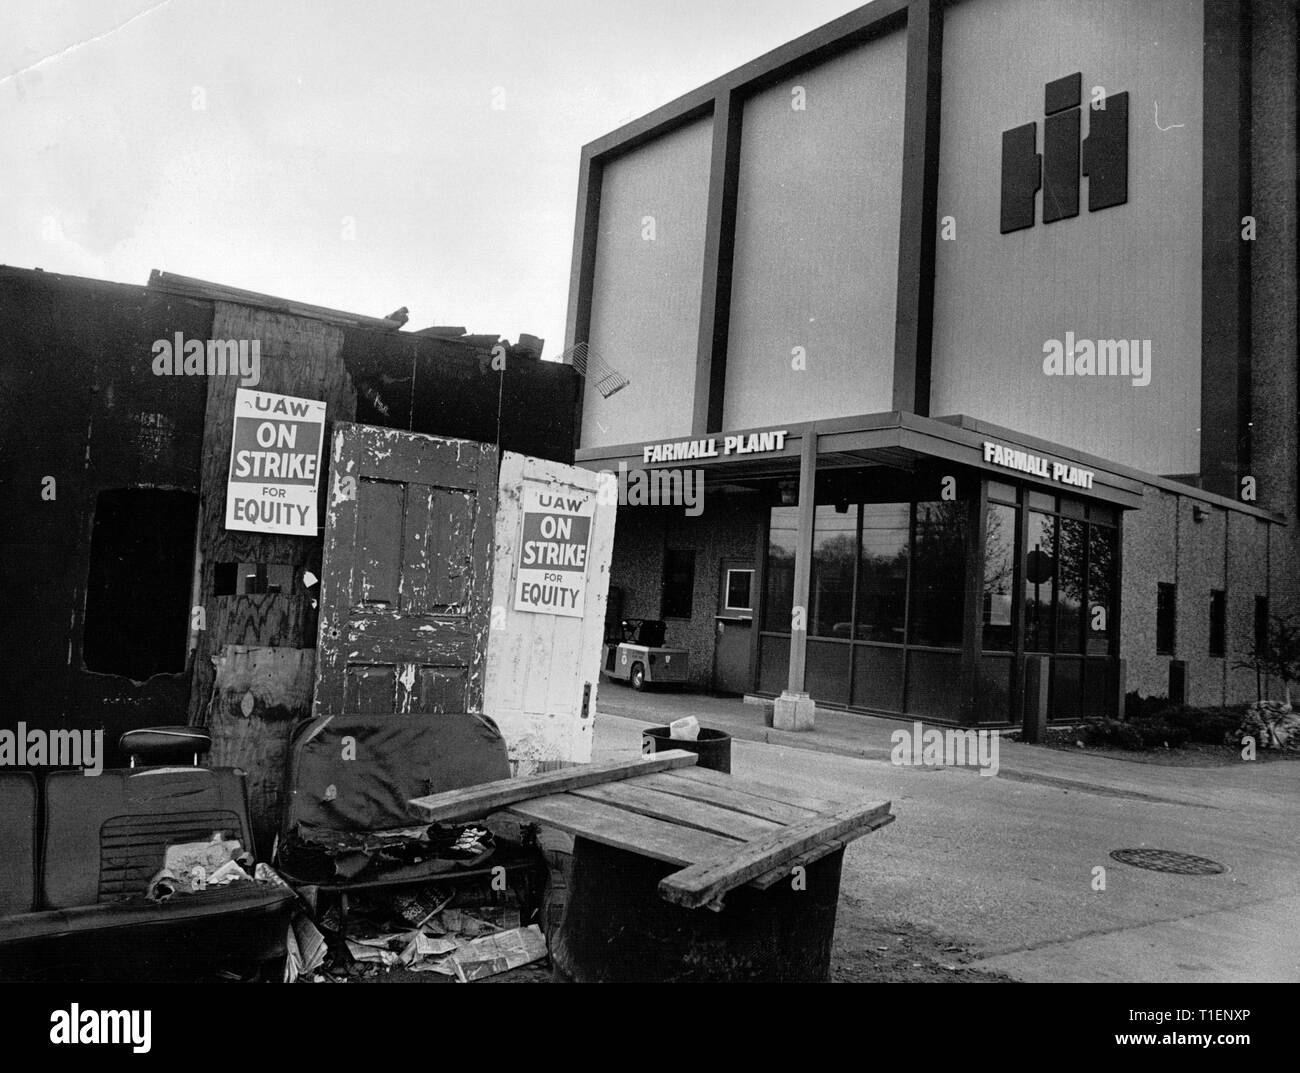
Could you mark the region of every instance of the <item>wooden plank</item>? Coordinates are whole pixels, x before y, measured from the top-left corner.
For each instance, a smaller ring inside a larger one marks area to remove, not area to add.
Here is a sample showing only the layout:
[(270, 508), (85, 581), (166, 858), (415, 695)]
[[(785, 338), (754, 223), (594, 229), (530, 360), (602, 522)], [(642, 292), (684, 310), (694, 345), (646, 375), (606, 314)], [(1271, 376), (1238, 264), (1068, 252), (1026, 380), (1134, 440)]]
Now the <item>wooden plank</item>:
[(693, 771), (697, 769), (688, 768), (669, 773), (645, 776), (637, 780), (637, 785), (696, 801), (700, 801), (746, 815), (786, 825), (817, 815), (817, 810), (806, 809), (742, 792), (727, 785), (715, 785), (709, 782), (683, 779), (678, 777), (681, 771)]
[(628, 852), (677, 865), (713, 860), (729, 860), (745, 848), (746, 843), (708, 832), (641, 815), (598, 801), (583, 799), (571, 794), (557, 794), (518, 802), (505, 809), (508, 814), (532, 822), (536, 822)]
[(804, 793), (789, 786), (782, 786), (751, 778), (732, 776), (709, 769), (694, 768), (687, 772), (678, 773), (683, 777), (721, 787), (814, 812), (833, 812), (850, 802), (843, 799), (832, 799)]
[(516, 802), (587, 786), (626, 779), (649, 773), (666, 771), (694, 765), (698, 757), (683, 750), (670, 750), (626, 761), (586, 765), (541, 773), (521, 778), (506, 779), (414, 799), (410, 803), (423, 810), (430, 821), (453, 822), (477, 818)]
[(658, 885), (659, 894), (669, 902), (693, 908), (714, 902), (728, 891), (791, 861), (808, 850), (826, 841), (840, 839), (868, 827), (889, 813), (890, 802), (864, 802), (842, 806), (836, 813), (812, 817), (739, 847), (728, 853), (720, 853), (714, 860), (702, 861), (664, 878)]
[(672, 795), (642, 785), (641, 779), (585, 788), (570, 791), (574, 796), (608, 803), (629, 811), (742, 840), (758, 838), (781, 828), (782, 824), (685, 797)]
[[(751, 881), (747, 886), (761, 890), (766, 890), (780, 881), (791, 877), (792, 869), (798, 866), (806, 867), (835, 851), (844, 848), (849, 840), (837, 839), (816, 846), (795, 858), (778, 866)], [(896, 817), (890, 814), (880, 818), (879, 822), (874, 821), (868, 826), (854, 832), (854, 837), (858, 837), (892, 823)]]
[(809, 850), (795, 858), (772, 869), (749, 882), (746, 886), (764, 891), (784, 879), (791, 878), (793, 869), (800, 866), (805, 867), (844, 847), (846, 843), (840, 840), (831, 840)]

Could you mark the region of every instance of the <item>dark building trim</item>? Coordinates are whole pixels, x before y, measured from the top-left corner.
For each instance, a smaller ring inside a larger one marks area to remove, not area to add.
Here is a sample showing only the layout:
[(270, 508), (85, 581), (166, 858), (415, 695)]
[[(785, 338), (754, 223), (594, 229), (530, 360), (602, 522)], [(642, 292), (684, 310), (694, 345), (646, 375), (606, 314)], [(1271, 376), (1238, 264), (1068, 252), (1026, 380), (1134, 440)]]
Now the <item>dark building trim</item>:
[(908, 11), (903, 154), (892, 407), (897, 410), (929, 415), (936, 245), (936, 217), (939, 174), (943, 8), (941, 0), (913, 0)]
[(1238, 482), (1250, 466), (1250, 292), (1249, 243), (1241, 238), (1242, 217), (1251, 214), (1249, 8), (1243, 0), (1207, 0), (1204, 6), (1203, 125), (1201, 435), (1200, 481), (1203, 488), (1237, 500)]
[[(725, 353), (729, 323), (731, 271), (743, 101), (749, 95), (885, 33), (903, 29), (913, 8), (926, 11), (925, 26), (940, 25), (939, 0), (876, 0), (771, 51), (586, 145), (582, 149), (566, 328), (566, 349), (588, 341), (599, 221), (601, 171), (608, 162), (693, 121), (714, 115), (714, 127), (696, 377), (693, 429), (696, 434), (720, 429), (725, 378)], [(930, 210), (922, 214), (921, 226), (928, 226), (930, 241), (919, 241), (928, 253), (918, 253), (918, 262), (929, 260), (930, 309), (933, 291), (933, 209), (937, 187), (937, 95), (932, 133), (927, 122), (922, 154), (933, 173), (929, 178)], [(929, 63), (913, 63), (909, 44), (907, 104), (916, 96), (909, 83), (914, 76), (928, 78)], [(581, 436), (584, 387), (575, 410), (575, 435)], [(924, 346), (928, 363), (930, 318), (927, 314)], [(925, 36), (936, 44), (941, 36), (928, 29)], [(926, 409), (928, 405), (928, 370), (927, 366)]]
[[(592, 296), (600, 213), (602, 166), (585, 148), (581, 158), (577, 198), (576, 221), (572, 258), (565, 349), (569, 350), (589, 337)], [(584, 379), (577, 392), (574, 420), (574, 445), (575, 451), (581, 442), (583, 409), (587, 385)]]
[(728, 92), (718, 96), (714, 110), (702, 286), (700, 299), (695, 390), (692, 429), (697, 434), (720, 431), (722, 427), (739, 172), (743, 103), (737, 94)]

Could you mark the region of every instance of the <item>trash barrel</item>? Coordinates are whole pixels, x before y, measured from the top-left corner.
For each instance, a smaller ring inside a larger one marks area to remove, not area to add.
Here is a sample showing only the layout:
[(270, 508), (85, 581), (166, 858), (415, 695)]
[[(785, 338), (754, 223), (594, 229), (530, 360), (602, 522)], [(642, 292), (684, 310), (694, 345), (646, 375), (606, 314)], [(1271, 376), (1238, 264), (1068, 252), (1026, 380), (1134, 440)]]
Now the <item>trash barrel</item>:
[(763, 891), (746, 886), (727, 892), (721, 910), (682, 907), (663, 900), (657, 890), (659, 881), (680, 867), (577, 836), (562, 923), (552, 934), (551, 951), (554, 982), (774, 982), (825, 982), (829, 977), (844, 847), (807, 865), (799, 883), (781, 881)]
[(677, 739), (671, 738), (669, 726), (647, 728), (643, 733), (642, 753), (647, 754), (678, 749), (695, 753), (698, 757), (697, 766), (731, 774), (731, 735), (722, 731), (700, 728), (697, 740)]

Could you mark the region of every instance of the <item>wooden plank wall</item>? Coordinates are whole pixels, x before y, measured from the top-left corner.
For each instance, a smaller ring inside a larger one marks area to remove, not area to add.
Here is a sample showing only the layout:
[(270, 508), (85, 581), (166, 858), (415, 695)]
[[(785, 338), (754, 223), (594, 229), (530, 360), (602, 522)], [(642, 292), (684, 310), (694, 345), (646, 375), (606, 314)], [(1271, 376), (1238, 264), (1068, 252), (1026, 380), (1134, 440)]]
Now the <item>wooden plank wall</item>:
[[(198, 635), (190, 694), (189, 723), (213, 727), (215, 763), (236, 763), (249, 772), (256, 824), (264, 832), (274, 827), (279, 796), (269, 791), (283, 783), (284, 746), (294, 721), (310, 716), (310, 673), (305, 693), (297, 687), (303, 663), (314, 665), (314, 652), (307, 657), (287, 657), (295, 672), (266, 675), (255, 692), (244, 681), (256, 668), (277, 663), (266, 649), (314, 650), (317, 614), (313, 604), (320, 589), (304, 585), (304, 570), (320, 573), (321, 539), (225, 530), (225, 499), (238, 377), (209, 377), (200, 494), (201, 549), (202, 553), (200, 596), (206, 626)], [(256, 389), (326, 402), (326, 443), (335, 421), (355, 419), (356, 393), (340, 355), (344, 335), (338, 327), (315, 321), (217, 301), (212, 330), (212, 338), (260, 340), (261, 366)], [(217, 563), (290, 564), (294, 586), (288, 594), (215, 595), (215, 576)], [(324, 525), (325, 462), (323, 458), (317, 525)], [(235, 660), (232, 646), (244, 646), (244, 654)], [(218, 681), (217, 665), (229, 673)], [(247, 721), (242, 727), (227, 724), (241, 719)], [(246, 693), (255, 704), (241, 703)]]

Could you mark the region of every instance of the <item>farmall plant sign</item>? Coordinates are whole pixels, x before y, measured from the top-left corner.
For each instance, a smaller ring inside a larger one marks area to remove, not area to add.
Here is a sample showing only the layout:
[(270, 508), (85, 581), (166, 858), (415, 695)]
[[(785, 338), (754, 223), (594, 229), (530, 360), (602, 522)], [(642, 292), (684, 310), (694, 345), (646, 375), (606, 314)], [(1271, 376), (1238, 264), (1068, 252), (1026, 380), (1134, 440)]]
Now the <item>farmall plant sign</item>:
[(225, 527), (230, 530), (309, 536), (317, 536), (317, 495), (326, 406), (323, 402), (245, 389), (237, 389), (230, 469), (227, 489)]
[(584, 611), (591, 529), (596, 507), (596, 493), (566, 487), (552, 490), (525, 485), (524, 506), (514, 605), (518, 611), (582, 618)]

